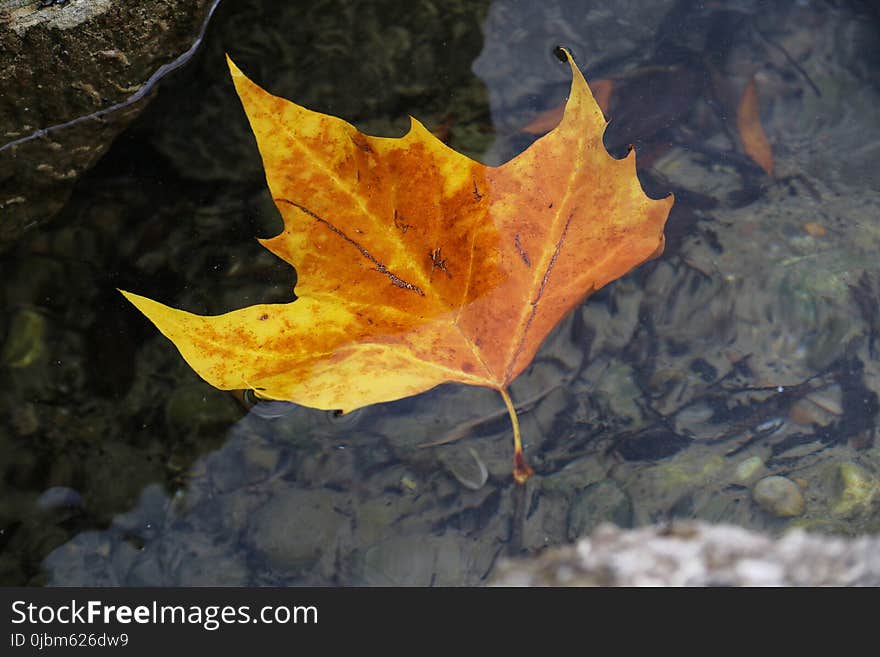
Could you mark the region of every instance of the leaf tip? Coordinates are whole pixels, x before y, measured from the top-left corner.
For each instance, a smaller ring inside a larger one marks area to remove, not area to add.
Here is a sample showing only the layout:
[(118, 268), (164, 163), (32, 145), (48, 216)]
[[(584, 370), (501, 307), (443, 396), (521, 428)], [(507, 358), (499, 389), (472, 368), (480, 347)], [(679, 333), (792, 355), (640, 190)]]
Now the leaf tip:
[(159, 319), (163, 310), (170, 310), (167, 306), (151, 299), (128, 291), (117, 288), (120, 293), (142, 313), (145, 317), (162, 330)]
[(553, 50), (553, 54), (561, 62), (571, 61), (571, 56), (569, 51), (566, 47), (561, 45), (557, 45)]
[(116, 288), (118, 292), (124, 296), (129, 301), (136, 305), (135, 298), (138, 298), (138, 295), (127, 291), (120, 288)]
[(151, 301), (151, 300), (147, 298), (128, 291), (117, 288), (118, 291), (132, 304), (145, 315), (149, 316), (145, 309)]
[(230, 74), (230, 76), (238, 94), (241, 98), (244, 89), (248, 88), (248, 83), (253, 84), (250, 80), (235, 63), (229, 54), (225, 54), (227, 64)]
[[(554, 52), (561, 61), (567, 61), (570, 67), (572, 75), (571, 85), (568, 99), (565, 104), (562, 121), (564, 121), (569, 108), (582, 108), (573, 110), (572, 116), (577, 115), (573, 120), (579, 124), (586, 120), (591, 124), (600, 125), (604, 128), (608, 124), (603, 110), (594, 93), (568, 49), (558, 45)], [(610, 84), (603, 91), (605, 96), (610, 97)], [(607, 106), (609, 98), (603, 98)]]
[(226, 62), (232, 76), (234, 77), (244, 75), (241, 71), (237, 66), (229, 54), (225, 53)]
[(554, 52), (560, 61), (567, 62), (572, 69), (573, 75), (582, 77), (580, 70), (575, 62), (573, 57), (568, 49), (562, 46), (557, 46)]

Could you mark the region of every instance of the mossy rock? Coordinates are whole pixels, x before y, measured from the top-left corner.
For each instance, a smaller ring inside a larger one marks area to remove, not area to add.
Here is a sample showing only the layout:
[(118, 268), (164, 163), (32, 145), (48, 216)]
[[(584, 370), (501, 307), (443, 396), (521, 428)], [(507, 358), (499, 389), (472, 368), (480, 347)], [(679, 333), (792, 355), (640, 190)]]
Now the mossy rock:
[[(146, 0), (136, 3), (113, 0), (99, 0), (43, 6), (36, 0), (0, 0), (0, 136), (0, 252), (22, 234), (52, 218), (64, 206), (77, 179), (99, 159), (117, 136), (145, 106), (152, 94), (146, 93), (137, 102), (125, 103), (140, 93), (158, 70), (186, 52), (194, 43), (214, 0)], [(93, 120), (80, 119), (97, 114)]]

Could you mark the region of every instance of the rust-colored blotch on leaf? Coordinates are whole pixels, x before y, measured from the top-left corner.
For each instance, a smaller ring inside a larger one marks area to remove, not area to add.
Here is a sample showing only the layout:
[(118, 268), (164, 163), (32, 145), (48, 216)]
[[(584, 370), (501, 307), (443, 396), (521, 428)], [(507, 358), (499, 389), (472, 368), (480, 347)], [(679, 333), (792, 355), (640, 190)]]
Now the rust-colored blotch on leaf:
[(194, 315), (128, 292), (122, 292), (175, 344), (188, 363), (208, 382), (221, 389), (253, 388), (260, 397), (343, 411), (414, 395), (447, 381), (497, 388), (511, 413), (515, 440), (514, 477), (522, 484), (531, 473), (522, 453), (514, 406), (507, 392), (508, 385), (530, 363), (547, 333), (589, 294), (663, 249), (663, 227), (674, 199), (648, 199), (637, 181), (633, 152), (622, 161), (611, 158), (602, 145), (605, 120), (578, 68), (568, 55), (574, 80), (560, 125), (500, 167), (488, 167), (446, 147), (413, 118), (409, 133), (399, 139), (367, 136), (343, 120), (308, 110), (262, 90), (229, 61), (232, 77), (258, 143), (269, 187), (285, 223), (282, 233), (261, 243), (297, 269), (296, 301), (288, 304), (262, 304), (211, 317)]

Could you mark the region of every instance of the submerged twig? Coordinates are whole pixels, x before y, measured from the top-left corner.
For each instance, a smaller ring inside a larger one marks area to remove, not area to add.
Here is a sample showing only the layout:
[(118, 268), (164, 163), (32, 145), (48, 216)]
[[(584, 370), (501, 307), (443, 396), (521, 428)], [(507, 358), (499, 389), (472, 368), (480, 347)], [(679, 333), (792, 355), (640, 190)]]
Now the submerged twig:
[[(419, 444), (417, 448), (430, 448), (452, 443), (462, 439), (473, 433), (477, 428), (508, 415), (508, 411), (506, 407), (490, 413), (459, 424), (450, 430), (442, 437), (436, 440)], [(521, 410), (526, 410), (548, 395), (552, 391), (559, 387), (559, 385), (555, 385), (528, 399), (516, 404), (517, 408)]]
[(766, 44), (771, 46), (779, 51), (785, 58), (800, 74), (818, 97), (822, 97), (821, 91), (805, 70), (792, 56), (783, 46), (773, 41), (760, 30), (753, 22), (752, 27), (755, 31)]

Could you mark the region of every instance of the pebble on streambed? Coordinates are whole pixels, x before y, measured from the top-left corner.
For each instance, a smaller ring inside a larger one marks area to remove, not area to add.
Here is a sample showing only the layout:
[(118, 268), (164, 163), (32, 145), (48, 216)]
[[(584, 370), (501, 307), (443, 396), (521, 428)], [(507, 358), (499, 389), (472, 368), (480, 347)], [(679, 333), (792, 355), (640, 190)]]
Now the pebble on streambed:
[(801, 516), (805, 510), (805, 501), (800, 489), (796, 483), (784, 476), (769, 476), (758, 481), (752, 491), (753, 500), (765, 511), (777, 517), (784, 518)]

